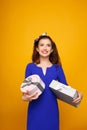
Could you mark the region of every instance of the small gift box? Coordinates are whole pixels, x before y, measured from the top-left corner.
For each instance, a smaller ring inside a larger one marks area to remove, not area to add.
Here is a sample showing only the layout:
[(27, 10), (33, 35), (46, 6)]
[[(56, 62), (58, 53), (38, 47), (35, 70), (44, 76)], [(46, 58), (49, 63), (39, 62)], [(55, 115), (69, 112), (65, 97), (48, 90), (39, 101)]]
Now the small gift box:
[(38, 93), (38, 96), (40, 96), (44, 90), (45, 88), (45, 84), (38, 75), (32, 75), (26, 78), (25, 79), (21, 85), (21, 88), (20, 88), (22, 92), (26, 92), (29, 91), (29, 94), (32, 94), (36, 92)]
[(56, 96), (57, 98), (63, 101), (76, 107), (78, 107), (78, 106), (80, 103), (81, 102), (77, 103), (73, 103), (73, 100), (77, 98), (78, 96), (78, 91), (70, 86), (66, 85), (55, 80), (53, 80), (50, 84), (49, 86)]

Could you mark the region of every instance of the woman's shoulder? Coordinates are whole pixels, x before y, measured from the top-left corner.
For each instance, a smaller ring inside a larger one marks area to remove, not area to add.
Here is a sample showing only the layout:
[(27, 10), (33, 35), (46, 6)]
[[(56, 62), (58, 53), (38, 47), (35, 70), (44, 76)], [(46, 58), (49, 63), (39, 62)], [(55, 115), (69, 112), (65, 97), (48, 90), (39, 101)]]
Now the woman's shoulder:
[(55, 70), (59, 73), (63, 72), (63, 68), (62, 65), (54, 64)]
[(35, 65), (33, 64), (35, 63), (31, 62), (27, 64), (27, 69), (28, 67), (31, 68)]
[(62, 65), (58, 64), (53, 64), (56, 69), (58, 70), (62, 68)]

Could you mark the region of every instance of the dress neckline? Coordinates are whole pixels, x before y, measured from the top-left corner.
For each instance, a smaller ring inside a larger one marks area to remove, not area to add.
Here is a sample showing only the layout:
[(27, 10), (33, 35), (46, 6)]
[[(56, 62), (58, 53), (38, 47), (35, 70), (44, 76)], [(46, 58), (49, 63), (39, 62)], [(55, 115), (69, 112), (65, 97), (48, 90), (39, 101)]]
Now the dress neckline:
[(51, 66), (46, 67), (46, 70), (44, 72), (43, 68), (37, 65), (33, 62), (33, 63), (37, 68), (41, 69), (43, 75), (46, 76), (47, 72), (47, 70), (52, 68), (54, 65), (53, 63)]
[[(37, 68), (41, 68), (42, 70), (42, 67), (37, 65), (33, 62), (33, 63)], [(53, 64), (49, 66), (46, 68), (51, 68), (55, 65)]]

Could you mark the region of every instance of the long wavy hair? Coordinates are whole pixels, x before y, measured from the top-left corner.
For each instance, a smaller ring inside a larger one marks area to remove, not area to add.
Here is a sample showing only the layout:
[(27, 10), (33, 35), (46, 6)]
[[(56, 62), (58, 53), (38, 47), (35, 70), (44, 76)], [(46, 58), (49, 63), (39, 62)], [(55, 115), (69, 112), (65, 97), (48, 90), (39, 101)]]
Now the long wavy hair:
[(58, 52), (56, 45), (50, 36), (47, 35), (43, 36), (41, 34), (41, 37), (40, 35), (38, 39), (35, 39), (34, 44), (33, 52), (32, 56), (32, 60), (35, 64), (39, 64), (40, 62), (40, 56), (36, 48), (37, 48), (40, 40), (43, 39), (49, 39), (51, 42), (52, 47), (53, 51), (51, 53), (49, 57), (50, 62), (53, 64), (61, 65), (61, 62)]

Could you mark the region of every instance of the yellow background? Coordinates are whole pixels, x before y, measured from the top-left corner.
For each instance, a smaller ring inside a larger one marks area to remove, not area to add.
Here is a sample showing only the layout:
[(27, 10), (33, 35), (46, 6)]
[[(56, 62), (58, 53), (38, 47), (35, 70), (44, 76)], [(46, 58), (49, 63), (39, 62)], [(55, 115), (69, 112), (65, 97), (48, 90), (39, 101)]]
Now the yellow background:
[(82, 92), (84, 96), (82, 101), (79, 107), (75, 108), (63, 102), (59, 101), (60, 117), (60, 130), (87, 130), (87, 0), (48, 0), (24, 0), (26, 1), (20, 0), (0, 0), (0, 11), (1, 15), (0, 20), (1, 24), (0, 35), (0, 93), (0, 130), (25, 130), (26, 128), (27, 107), (27, 103), (22, 101), (21, 98), (20, 85), (24, 78), (25, 68), (28, 62), (31, 62), (32, 49), (33, 45), (33, 40), (37, 37), (44, 32), (47, 32), (53, 39), (56, 42), (58, 49), (62, 62), (63, 67), (68, 83), (75, 88)]

